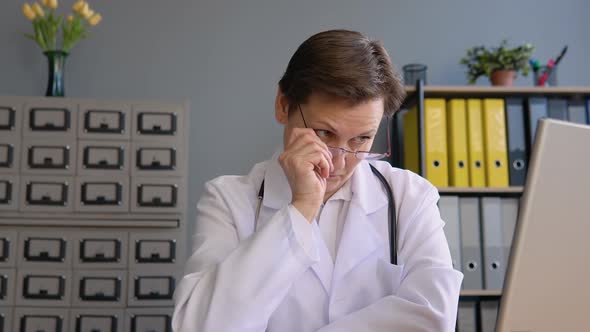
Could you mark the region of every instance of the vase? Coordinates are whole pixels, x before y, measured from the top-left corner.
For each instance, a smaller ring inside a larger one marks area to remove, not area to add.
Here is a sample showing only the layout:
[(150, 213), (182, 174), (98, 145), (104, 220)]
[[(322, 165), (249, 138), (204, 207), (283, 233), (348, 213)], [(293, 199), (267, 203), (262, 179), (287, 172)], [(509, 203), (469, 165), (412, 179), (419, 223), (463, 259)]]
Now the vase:
[(514, 70), (495, 70), (491, 73), (490, 78), (490, 80), (493, 86), (512, 86), (514, 80), (516, 76), (516, 74)]
[(64, 81), (65, 61), (69, 53), (62, 51), (57, 50), (55, 51), (48, 51), (44, 52), (48, 62), (48, 80), (47, 85), (46, 96), (57, 97), (65, 97), (65, 92)]

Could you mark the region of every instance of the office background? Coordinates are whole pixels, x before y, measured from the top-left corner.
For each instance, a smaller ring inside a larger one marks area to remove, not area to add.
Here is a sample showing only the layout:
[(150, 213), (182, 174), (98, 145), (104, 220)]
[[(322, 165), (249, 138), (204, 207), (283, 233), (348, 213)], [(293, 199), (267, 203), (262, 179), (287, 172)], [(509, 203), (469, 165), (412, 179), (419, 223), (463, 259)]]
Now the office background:
[[(587, 64), (590, 44), (587, 34), (590, 30), (590, 2), (583, 0), (534, 0), (512, 1), (457, 0), (373, 1), (335, 0), (314, 1), (259, 0), (255, 1), (201, 0), (156, 1), (150, 0), (105, 1), (95, 0), (90, 3), (105, 19), (91, 34), (91, 38), (81, 42), (73, 50), (66, 65), (66, 95), (72, 97), (119, 99), (187, 98), (191, 103), (190, 136), (189, 225), (194, 219), (194, 205), (201, 193), (204, 181), (223, 174), (244, 174), (254, 163), (268, 158), (281, 143), (281, 128), (273, 118), (276, 85), (296, 47), (311, 34), (327, 29), (342, 28), (358, 30), (383, 41), (398, 68), (411, 61), (428, 64), (428, 84), (466, 85), (463, 68), (457, 63), (468, 47), (481, 44), (492, 45), (505, 38), (514, 43), (528, 41), (536, 46), (535, 56), (544, 62), (555, 56), (565, 44), (569, 45), (568, 53), (558, 70), (559, 85), (590, 85), (590, 68)], [(38, 47), (21, 34), (31, 32), (31, 26), (21, 14), (22, 0), (2, 0), (0, 4), (0, 78), (0, 95), (43, 95), (46, 82), (46, 62)], [(531, 85), (532, 77), (517, 79), (516, 85)], [(71, 6), (73, 0), (60, 0), (60, 6)], [(477, 84), (489, 85), (483, 77)]]

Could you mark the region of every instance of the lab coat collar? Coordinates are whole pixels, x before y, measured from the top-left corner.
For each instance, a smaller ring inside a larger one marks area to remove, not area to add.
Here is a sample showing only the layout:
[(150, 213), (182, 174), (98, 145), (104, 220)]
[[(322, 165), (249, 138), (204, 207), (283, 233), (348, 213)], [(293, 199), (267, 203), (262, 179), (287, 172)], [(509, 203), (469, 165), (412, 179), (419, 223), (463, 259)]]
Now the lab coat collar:
[(291, 203), (291, 194), (291, 190), (286, 176), (278, 161), (278, 153), (275, 153), (272, 159), (268, 161), (264, 177), (264, 195), (262, 203), (264, 206), (278, 210)]
[(384, 206), (388, 204), (388, 200), (383, 188), (383, 186), (376, 176), (372, 172), (369, 162), (365, 161), (361, 161), (351, 177), (351, 183), (353, 195), (353, 201), (357, 201), (367, 215), (375, 212)]

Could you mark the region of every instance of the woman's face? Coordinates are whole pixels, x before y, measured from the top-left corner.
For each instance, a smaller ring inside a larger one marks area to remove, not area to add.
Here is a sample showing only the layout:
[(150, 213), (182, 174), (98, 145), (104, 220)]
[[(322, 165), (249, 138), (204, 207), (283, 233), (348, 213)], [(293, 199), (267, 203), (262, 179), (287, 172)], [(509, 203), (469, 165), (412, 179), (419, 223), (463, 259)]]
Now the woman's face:
[[(383, 116), (384, 106), (382, 98), (372, 100), (355, 105), (351, 105), (339, 99), (319, 94), (312, 94), (307, 103), (300, 105), (301, 112), (296, 107), (291, 109), (290, 114), (287, 110), (288, 105), (285, 97), (279, 92), (276, 105), (276, 116), (278, 121), (285, 125), (284, 134), (284, 142), (294, 128), (304, 128), (306, 123), (308, 128), (314, 129), (316, 133), (327, 146), (343, 148), (350, 151), (369, 151), (372, 145)], [(333, 158), (334, 170), (327, 180), (326, 197), (330, 197), (350, 178), (360, 161), (351, 153), (345, 153)]]

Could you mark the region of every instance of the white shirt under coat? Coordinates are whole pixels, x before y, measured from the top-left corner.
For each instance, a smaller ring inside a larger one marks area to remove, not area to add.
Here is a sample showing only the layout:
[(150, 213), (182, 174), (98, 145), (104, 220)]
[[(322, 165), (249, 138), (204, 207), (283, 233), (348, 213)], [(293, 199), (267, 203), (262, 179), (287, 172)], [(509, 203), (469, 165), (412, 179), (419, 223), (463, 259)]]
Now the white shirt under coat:
[[(393, 190), (398, 220), (398, 265), (390, 264), (388, 226), (389, 221), (387, 195), (381, 183), (373, 174), (367, 161), (360, 162), (348, 183), (329, 200), (319, 216), (320, 224), (315, 220), (310, 224), (291, 204), (291, 191), (285, 175), (276, 158), (256, 165), (247, 176), (222, 176), (208, 182), (198, 204), (193, 253), (186, 265), (186, 275), (176, 289), (173, 327), (176, 332), (255, 332), (418, 331), (454, 331), (458, 299), (463, 275), (452, 268), (450, 253), (443, 229), (444, 223), (437, 208), (438, 192), (428, 181), (409, 171), (394, 168), (385, 162), (371, 162), (385, 177)], [(264, 178), (264, 194), (257, 225), (255, 219), (259, 188)], [(331, 203), (339, 204), (340, 210), (328, 208)], [(324, 216), (331, 225), (322, 225)]]

